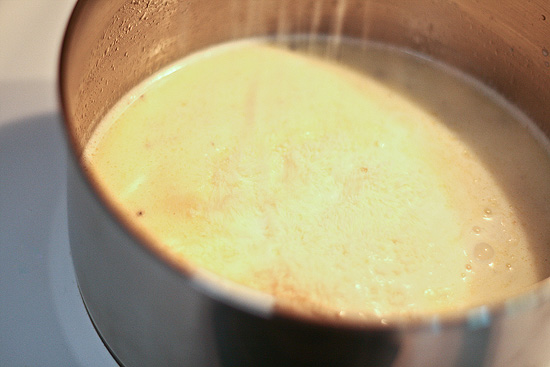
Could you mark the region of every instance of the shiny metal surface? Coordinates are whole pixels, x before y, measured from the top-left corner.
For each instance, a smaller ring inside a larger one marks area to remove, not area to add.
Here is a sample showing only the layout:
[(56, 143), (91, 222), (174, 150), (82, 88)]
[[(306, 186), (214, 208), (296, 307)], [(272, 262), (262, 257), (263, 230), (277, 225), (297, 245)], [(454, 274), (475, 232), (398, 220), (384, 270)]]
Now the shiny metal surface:
[[(219, 356), (223, 365), (293, 365), (482, 366), (548, 366), (550, 359), (550, 281), (546, 280), (530, 292), (493, 309), (481, 307), (466, 314), (441, 320), (437, 315), (422, 322), (356, 327), (305, 321), (272, 309), (268, 303), (242, 297), (234, 297), (221, 287), (207, 279), (198, 281), (193, 273), (170, 263), (144, 240), (138, 240), (138, 230), (116, 216), (116, 210), (77, 164), (79, 155), (101, 117), (127, 90), (158, 69), (197, 49), (231, 39), (270, 34), (319, 33), (360, 38), (387, 43), (422, 53), (463, 70), (497, 90), (532, 118), (546, 135), (550, 133), (550, 2), (488, 1), (308, 0), (289, 1), (223, 0), (214, 1), (138, 0), (96, 1), (80, 0), (76, 7), (67, 30), (60, 64), (60, 89), (66, 129), (73, 148), (73, 159), (68, 182), (69, 227), (72, 253), (80, 289), (91, 317), (110, 349), (125, 366), (184, 365), (191, 353), (208, 365), (216, 365)], [(183, 320), (193, 320), (191, 328)], [(200, 329), (202, 340), (195, 337)]]

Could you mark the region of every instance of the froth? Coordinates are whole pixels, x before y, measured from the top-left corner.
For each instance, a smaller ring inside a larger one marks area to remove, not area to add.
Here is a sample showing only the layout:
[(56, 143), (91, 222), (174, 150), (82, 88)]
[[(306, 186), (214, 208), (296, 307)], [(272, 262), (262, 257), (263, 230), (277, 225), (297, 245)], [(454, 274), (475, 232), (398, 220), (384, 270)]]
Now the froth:
[[(474, 87), (430, 64), (393, 51), (343, 43), (341, 47), (342, 64), (308, 55), (263, 44), (241, 44), (185, 62), (186, 66), (147, 87), (146, 93), (112, 121), (108, 117), (84, 156), (87, 164), (126, 213), (156, 238), (158, 244), (183, 262), (198, 264), (224, 277), (276, 296), (285, 305), (326, 315), (374, 317), (444, 311), (495, 301), (516, 293), (548, 275), (548, 230), (550, 191), (550, 167), (546, 153), (513, 114)], [(530, 190), (517, 190), (528, 179)], [(507, 147), (517, 145), (522, 148), (512, 154)], [(311, 42), (303, 47), (316, 54)]]

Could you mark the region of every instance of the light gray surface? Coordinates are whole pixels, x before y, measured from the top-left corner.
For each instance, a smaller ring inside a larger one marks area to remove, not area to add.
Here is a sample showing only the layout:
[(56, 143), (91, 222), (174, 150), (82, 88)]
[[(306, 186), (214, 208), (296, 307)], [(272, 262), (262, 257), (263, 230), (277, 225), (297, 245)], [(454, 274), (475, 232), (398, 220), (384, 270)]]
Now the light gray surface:
[(87, 315), (78, 292), (70, 254), (67, 230), (66, 194), (66, 145), (62, 134), (56, 96), (57, 61), (64, 29), (75, 0), (0, 0), (0, 366), (113, 366), (117, 365), (100, 340)]

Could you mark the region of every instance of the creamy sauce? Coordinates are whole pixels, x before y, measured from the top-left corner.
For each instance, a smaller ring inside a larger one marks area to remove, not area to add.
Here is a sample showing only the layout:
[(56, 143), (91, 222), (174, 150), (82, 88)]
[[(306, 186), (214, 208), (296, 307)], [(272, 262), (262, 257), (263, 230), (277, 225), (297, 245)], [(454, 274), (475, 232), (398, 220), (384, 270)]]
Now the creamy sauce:
[(138, 87), (105, 118), (84, 153), (85, 164), (129, 219), (141, 226), (154, 238), (157, 245), (181, 261), (201, 266), (223, 277), (273, 295), (282, 304), (307, 313), (368, 318), (450, 311), (500, 301), (549, 276), (550, 162), (547, 152), (520, 115), (487, 90), (433, 63), (395, 50), (343, 42), (339, 62), (318, 57), (324, 48), (307, 46), (291, 50), (259, 42), (241, 42), (200, 52)]

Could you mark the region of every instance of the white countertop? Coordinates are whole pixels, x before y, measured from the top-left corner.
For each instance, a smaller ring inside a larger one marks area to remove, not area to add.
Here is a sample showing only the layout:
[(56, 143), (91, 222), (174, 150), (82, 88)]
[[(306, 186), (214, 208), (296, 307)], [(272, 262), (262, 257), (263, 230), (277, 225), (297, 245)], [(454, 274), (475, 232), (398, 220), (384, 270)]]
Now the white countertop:
[(117, 366), (95, 331), (86, 312), (77, 288), (68, 242), (66, 200), (66, 146), (60, 125), (56, 86), (58, 57), (63, 33), (75, 0), (0, 0), (0, 366)]

